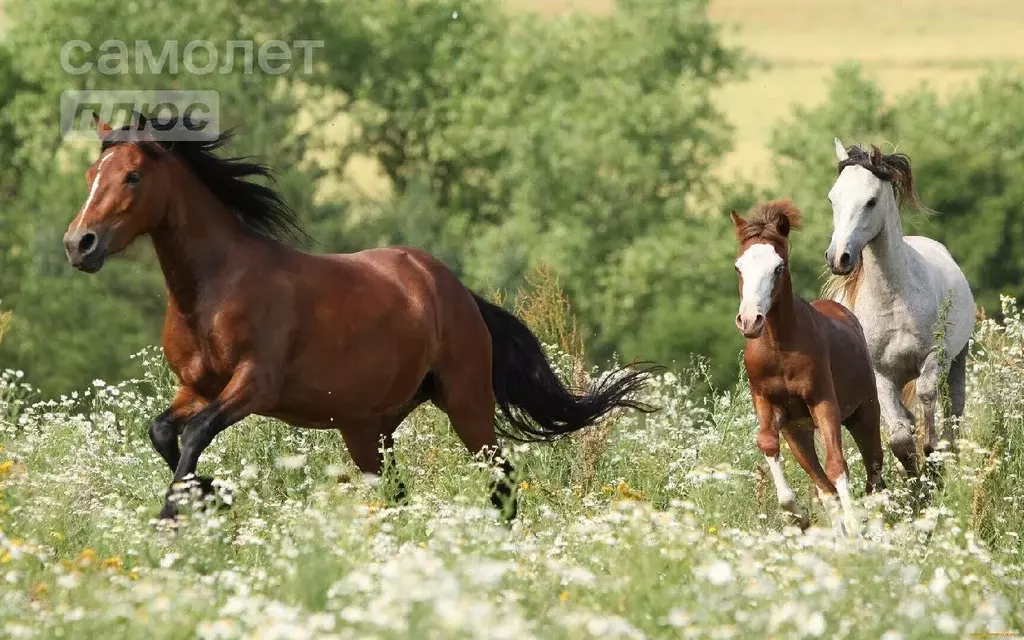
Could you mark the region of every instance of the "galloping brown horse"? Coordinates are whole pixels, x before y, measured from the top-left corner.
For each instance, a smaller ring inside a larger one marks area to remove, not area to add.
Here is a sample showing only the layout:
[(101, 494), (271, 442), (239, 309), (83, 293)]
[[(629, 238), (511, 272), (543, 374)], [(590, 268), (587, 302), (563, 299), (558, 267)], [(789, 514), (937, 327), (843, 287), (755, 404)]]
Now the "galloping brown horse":
[[(444, 411), (469, 452), (495, 455), (504, 474), (493, 488), (492, 503), (509, 518), (515, 516), (513, 469), (497, 448), (495, 403), (509, 427), (498, 426), (504, 435), (520, 440), (551, 440), (595, 423), (616, 407), (651, 410), (632, 398), (652, 369), (624, 369), (581, 396), (567, 390), (552, 370), (537, 339), (518, 318), (467, 290), (446, 266), (423, 251), (398, 246), (342, 255), (311, 255), (281, 242), (301, 231), (294, 214), (274, 189), (250, 181), (249, 177), (268, 177), (268, 168), (239, 158), (223, 158), (213, 153), (230, 139), (230, 131), (208, 140), (160, 141), (147, 132), (145, 117), (135, 114), (130, 125), (116, 130), (96, 119), (102, 142), (100, 156), (87, 172), (88, 198), (63, 239), (70, 264), (91, 274), (140, 235), (150, 235), (166, 282), (168, 299), (163, 336), (164, 353), (181, 384), (169, 408), (152, 422), (149, 432), (153, 445), (173, 472), (172, 488), (195, 473), (199, 457), (217, 434), (252, 413), (275, 417), (299, 427), (339, 430), (357, 466), (365, 473), (381, 474), (383, 448), (391, 448), (393, 432), (414, 408), (429, 400)], [(177, 512), (169, 490), (161, 518), (174, 518)], [(212, 490), (210, 478), (197, 479), (204, 492)]]
[[(825, 505), (834, 517), (836, 493), (844, 514), (847, 533), (853, 533), (858, 526), (849, 492), (848, 469), (842, 447), (840, 422), (846, 425), (861, 453), (867, 473), (867, 493), (883, 488), (880, 415), (874, 378), (863, 332), (854, 314), (838, 303), (821, 299), (809, 303), (794, 295), (789, 270), (789, 231), (800, 228), (800, 213), (789, 200), (778, 200), (757, 206), (746, 220), (731, 212), (739, 247), (736, 269), (739, 275), (741, 300), (735, 323), (747, 340), (743, 356), (754, 406), (760, 426), (757, 442), (769, 466), (780, 504), (803, 529), (810, 525), (808, 519), (798, 512), (792, 490), (788, 487), (781, 468), (779, 433), (783, 434), (795, 458), (814, 482)], [(814, 445), (814, 426), (820, 432), (826, 451), (826, 469), (822, 469)]]

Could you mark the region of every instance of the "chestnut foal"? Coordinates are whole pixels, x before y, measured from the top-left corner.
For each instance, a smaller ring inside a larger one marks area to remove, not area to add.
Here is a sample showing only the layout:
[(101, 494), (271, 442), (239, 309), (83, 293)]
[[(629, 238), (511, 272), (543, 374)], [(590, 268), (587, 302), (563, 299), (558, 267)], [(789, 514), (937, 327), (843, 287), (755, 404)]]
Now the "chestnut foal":
[[(757, 441), (771, 472), (780, 504), (803, 530), (809, 526), (809, 520), (797, 510), (794, 493), (787, 484), (780, 463), (780, 430), (796, 459), (811, 478), (837, 529), (853, 535), (859, 526), (849, 492), (848, 469), (842, 448), (840, 423), (845, 424), (862, 455), (867, 474), (867, 493), (883, 488), (880, 412), (870, 358), (861, 326), (851, 311), (830, 299), (807, 302), (793, 294), (789, 268), (789, 231), (800, 228), (800, 213), (789, 200), (777, 200), (756, 206), (747, 219), (731, 214), (740, 248), (737, 263), (741, 300), (735, 324), (747, 339), (743, 357), (759, 426)], [(814, 426), (820, 431), (826, 454), (825, 470), (821, 467), (814, 444)], [(837, 519), (837, 500), (843, 511), (843, 520)]]

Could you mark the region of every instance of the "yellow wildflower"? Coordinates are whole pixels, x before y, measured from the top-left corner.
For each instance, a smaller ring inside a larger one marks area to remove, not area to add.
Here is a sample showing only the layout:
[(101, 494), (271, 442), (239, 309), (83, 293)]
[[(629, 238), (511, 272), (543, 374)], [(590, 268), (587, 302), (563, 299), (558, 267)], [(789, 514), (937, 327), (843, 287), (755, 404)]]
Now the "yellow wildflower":
[(565, 602), (569, 600), (570, 595), (568, 591), (563, 591), (558, 595), (559, 599), (561, 602)]
[(101, 563), (101, 566), (109, 569), (120, 570), (122, 567), (122, 562), (120, 558), (116, 556), (106, 557)]
[(90, 548), (85, 548), (79, 555), (76, 561), (80, 566), (85, 567), (90, 566), (95, 560), (97, 556), (96, 551)]

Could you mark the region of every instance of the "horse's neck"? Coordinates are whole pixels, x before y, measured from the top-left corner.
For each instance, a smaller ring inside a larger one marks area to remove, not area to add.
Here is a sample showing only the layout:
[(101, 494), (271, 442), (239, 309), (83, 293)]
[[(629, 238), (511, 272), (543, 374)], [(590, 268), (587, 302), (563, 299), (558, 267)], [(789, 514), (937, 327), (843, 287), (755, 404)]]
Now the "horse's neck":
[(864, 285), (861, 291), (875, 293), (895, 298), (901, 294), (910, 277), (907, 256), (907, 249), (898, 210), (887, 212), (881, 231), (865, 247), (863, 252), (864, 270)]
[(787, 273), (778, 300), (773, 304), (766, 317), (765, 322), (764, 337), (783, 347), (795, 338), (800, 333), (799, 320), (799, 315), (797, 311), (798, 300), (793, 293), (791, 281)]
[(232, 258), (241, 248), (257, 240), (223, 204), (186, 170), (182, 169), (185, 185), (168, 204), (168, 210), (161, 225), (150, 234), (172, 303), (189, 315), (194, 310), (197, 301), (204, 290), (216, 287), (227, 278), (233, 268), (237, 268), (237, 260)]

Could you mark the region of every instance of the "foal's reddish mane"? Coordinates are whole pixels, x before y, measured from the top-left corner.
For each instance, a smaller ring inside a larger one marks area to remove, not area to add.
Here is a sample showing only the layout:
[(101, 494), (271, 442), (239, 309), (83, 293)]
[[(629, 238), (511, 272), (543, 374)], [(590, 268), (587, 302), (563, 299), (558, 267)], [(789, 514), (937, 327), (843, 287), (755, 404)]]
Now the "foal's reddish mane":
[[(791, 230), (798, 230), (802, 228), (801, 214), (791, 200), (784, 199), (767, 202), (757, 205), (742, 225), (736, 224), (736, 236), (742, 248), (755, 239), (766, 240), (773, 245), (788, 247), (788, 235)], [(740, 219), (737, 213), (732, 211), (733, 220)]]

